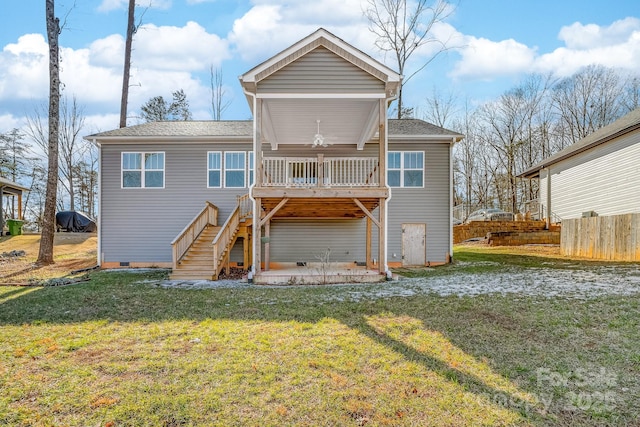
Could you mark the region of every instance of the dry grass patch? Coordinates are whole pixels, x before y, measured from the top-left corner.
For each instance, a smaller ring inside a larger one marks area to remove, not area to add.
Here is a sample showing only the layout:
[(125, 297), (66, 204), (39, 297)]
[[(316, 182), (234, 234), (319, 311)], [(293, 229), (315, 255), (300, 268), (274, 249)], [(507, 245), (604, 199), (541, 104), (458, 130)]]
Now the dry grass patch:
[(97, 238), (95, 233), (56, 233), (54, 240), (54, 264), (49, 266), (39, 266), (35, 265), (38, 255), (40, 240), (40, 235), (30, 234), (15, 236), (6, 236), (0, 237), (0, 254), (14, 251), (24, 251), (26, 256), (16, 257), (0, 257), (0, 284), (25, 284), (30, 281), (38, 281), (65, 276), (74, 271), (95, 266), (97, 261)]

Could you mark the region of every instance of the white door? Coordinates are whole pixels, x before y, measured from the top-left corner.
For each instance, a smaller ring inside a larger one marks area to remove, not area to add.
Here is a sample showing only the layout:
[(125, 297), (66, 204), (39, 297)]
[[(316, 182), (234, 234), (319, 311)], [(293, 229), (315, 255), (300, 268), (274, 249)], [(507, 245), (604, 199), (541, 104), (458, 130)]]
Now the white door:
[(426, 265), (426, 224), (418, 224), (402, 224), (402, 254), (403, 266), (411, 266)]

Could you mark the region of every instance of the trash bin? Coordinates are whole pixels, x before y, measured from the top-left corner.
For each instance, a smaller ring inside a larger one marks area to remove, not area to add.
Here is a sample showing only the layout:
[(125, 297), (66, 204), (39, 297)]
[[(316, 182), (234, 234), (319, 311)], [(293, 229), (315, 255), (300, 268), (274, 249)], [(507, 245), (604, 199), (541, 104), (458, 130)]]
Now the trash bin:
[(22, 226), (24, 223), (24, 221), (15, 219), (8, 219), (6, 222), (10, 235), (14, 236), (23, 234), (22, 233)]

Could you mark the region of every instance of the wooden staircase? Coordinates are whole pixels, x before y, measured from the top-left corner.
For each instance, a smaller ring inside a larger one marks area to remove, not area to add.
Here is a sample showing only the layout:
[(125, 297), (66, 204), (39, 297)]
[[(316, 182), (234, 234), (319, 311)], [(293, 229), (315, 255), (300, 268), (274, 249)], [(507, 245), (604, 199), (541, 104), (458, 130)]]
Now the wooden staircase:
[(177, 264), (170, 276), (170, 280), (215, 280), (217, 276), (214, 263), (212, 242), (222, 228), (218, 226), (207, 225), (196, 238), (186, 253)]
[(217, 207), (208, 201), (205, 207), (172, 242), (173, 254), (173, 270), (170, 276), (170, 280), (217, 280), (219, 275), (224, 268), (229, 268), (230, 253), (238, 238), (242, 236), (245, 240), (244, 244), (245, 265), (249, 265), (248, 254), (251, 221), (246, 221), (251, 215), (251, 202), (247, 194), (238, 198), (237, 206), (222, 226), (217, 226)]

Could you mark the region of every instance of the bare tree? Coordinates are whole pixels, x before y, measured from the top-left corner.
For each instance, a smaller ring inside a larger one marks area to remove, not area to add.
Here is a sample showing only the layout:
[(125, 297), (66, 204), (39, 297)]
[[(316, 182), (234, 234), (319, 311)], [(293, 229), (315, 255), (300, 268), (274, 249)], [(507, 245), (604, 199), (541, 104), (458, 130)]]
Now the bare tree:
[(624, 93), (622, 103), (626, 113), (634, 110), (640, 107), (640, 76), (636, 75), (633, 75), (626, 77), (624, 84)]
[(530, 160), (526, 163), (532, 163), (534, 156), (532, 152), (535, 143), (532, 139), (534, 123), (534, 118), (537, 113), (545, 92), (543, 82), (538, 76), (531, 76), (523, 84), (506, 92), (496, 101), (483, 106), (480, 113), (482, 118), (488, 126), (488, 131), (485, 135), (485, 142), (495, 149), (503, 169), (500, 180), (496, 180), (496, 191), (502, 204), (513, 212), (517, 212), (519, 203), (519, 187), (517, 178), (518, 166), (528, 149)]
[(221, 69), (215, 69), (211, 64), (210, 69), (211, 103), (214, 121), (221, 121), (223, 112), (231, 105), (231, 101), (225, 99), (226, 95), (226, 91), (223, 82), (223, 74)]
[[(78, 179), (77, 172), (77, 164), (81, 161), (90, 147), (88, 142), (81, 139), (80, 135), (84, 127), (85, 118), (83, 112), (83, 108), (79, 106), (74, 95), (71, 101), (65, 96), (60, 101), (60, 115), (58, 131), (58, 149), (59, 171), (58, 175), (59, 183), (58, 189), (60, 193), (57, 203), (63, 210), (66, 199), (69, 203), (69, 209), (75, 210), (75, 203), (77, 199), (75, 184)], [(42, 106), (34, 108), (34, 113), (27, 116), (26, 134), (46, 153), (48, 149), (48, 136), (47, 125), (44, 118), (46, 107)]]
[(133, 37), (137, 30), (135, 23), (135, 0), (129, 0), (128, 11), (127, 31), (125, 45), (125, 51), (121, 104), (120, 119), (119, 128), (126, 127), (129, 86), (130, 77), (131, 57)]
[(613, 69), (602, 66), (588, 66), (572, 76), (561, 80), (553, 89), (552, 97), (559, 119), (557, 134), (560, 136), (558, 150), (576, 142), (618, 118), (621, 114), (621, 92), (619, 75)]
[[(418, 0), (414, 1), (402, 0), (366, 0), (364, 14), (369, 22), (369, 29), (377, 36), (376, 47), (382, 51), (392, 53), (395, 58), (399, 73), (404, 76), (398, 95), (397, 110), (397, 119), (403, 118), (412, 111), (404, 108), (403, 101), (403, 86), (437, 57), (441, 53), (449, 48), (446, 41), (441, 41), (433, 35), (433, 26), (444, 21), (453, 12), (454, 7), (443, 0)], [(413, 71), (409, 74), (405, 75), (407, 63), (414, 53), (428, 45), (436, 46), (435, 52)]]
[(456, 96), (452, 93), (445, 95), (436, 88), (434, 87), (431, 97), (426, 99), (426, 110), (424, 114), (424, 119), (427, 121), (442, 127), (448, 127), (450, 121), (455, 117), (457, 112)]
[(59, 167), (60, 177), (60, 181), (67, 193), (69, 198), (70, 210), (75, 210), (76, 193), (75, 186), (76, 181), (77, 165), (82, 157), (85, 147), (80, 137), (80, 133), (84, 126), (85, 118), (81, 107), (78, 106), (75, 95), (70, 104), (66, 97), (62, 99), (61, 104), (59, 143), (60, 155), (60, 163)]
[[(15, 182), (20, 182), (23, 177), (28, 176), (31, 158), (30, 145), (24, 142), (24, 135), (18, 129), (14, 129), (6, 134), (0, 134), (0, 176), (5, 177)], [(13, 197), (7, 200), (8, 205), (4, 212), (9, 212), (11, 217), (17, 218), (15, 202), (15, 198)]]
[(49, 98), (49, 127), (47, 187), (41, 237), (37, 264), (46, 265), (54, 263), (53, 254), (53, 249), (55, 229), (55, 216), (58, 176), (58, 142), (59, 108), (60, 89), (59, 50), (58, 38), (61, 31), (60, 22), (55, 15), (55, 0), (45, 0), (47, 34), (49, 45), (49, 81), (50, 85)]

